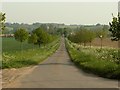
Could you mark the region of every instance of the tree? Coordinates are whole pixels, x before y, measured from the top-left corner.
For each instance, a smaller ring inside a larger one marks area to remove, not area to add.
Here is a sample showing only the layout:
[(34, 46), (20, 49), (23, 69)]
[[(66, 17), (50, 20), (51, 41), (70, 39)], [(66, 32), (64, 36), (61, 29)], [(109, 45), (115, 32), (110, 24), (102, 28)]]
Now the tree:
[[(28, 42), (29, 43), (35, 44), (36, 42), (37, 44), (37, 39), (38, 39), (37, 35), (32, 33), (30, 37), (29, 35)], [(33, 49), (34, 49), (34, 45), (33, 44)]]
[(39, 48), (41, 44), (45, 44), (49, 42), (48, 41), (49, 36), (48, 38), (49, 34), (48, 33), (43, 30), (43, 29), (39, 27), (40, 28), (38, 28), (34, 30), (33, 29), (33, 34), (36, 34), (38, 38), (36, 43), (34, 43), (39, 45)]
[(63, 33), (65, 37), (68, 37), (68, 34), (70, 30), (69, 28), (64, 28), (63, 31), (64, 29)]
[(94, 38), (96, 37), (95, 32), (89, 30), (88, 33), (89, 34), (88, 37), (89, 37), (88, 40), (90, 42), (90, 46), (91, 48), (91, 44)]
[(107, 29), (105, 29), (106, 27), (104, 25), (102, 29), (97, 31), (96, 34), (100, 39), (101, 41), (101, 50), (102, 48), (103, 44), (102, 46), (103, 42), (102, 44), (104, 38), (106, 37), (108, 32), (107, 33)]
[(84, 46), (86, 46), (86, 43), (90, 42), (90, 47), (91, 45), (92, 40), (96, 37), (96, 36), (94, 32), (90, 30), (84, 29), (86, 28), (81, 28), (81, 29), (73, 34), (72, 32), (68, 37), (69, 40), (75, 43), (80, 43), (78, 44), (84, 43)]
[(63, 28), (57, 28), (57, 33), (61, 35), (65, 34), (64, 33)]
[(43, 30), (47, 31), (47, 25), (45, 24), (41, 24), (40, 26)]
[(20, 45), (22, 51), (22, 42), (24, 42), (27, 38), (28, 40), (29, 33), (24, 29), (21, 28), (17, 30), (14, 34), (15, 39), (20, 42), (21, 42), (21, 47)]
[(83, 28), (75, 34), (78, 35), (75, 37), (78, 37), (78, 41), (76, 42), (83, 43), (84, 43), (84, 46), (86, 46), (86, 43), (89, 42), (89, 33), (87, 29), (85, 28)]
[(112, 33), (112, 35), (111, 33), (112, 39), (111, 40), (115, 41), (119, 41), (120, 43), (120, 16), (118, 12), (118, 17), (114, 17), (114, 15), (111, 23), (109, 23), (110, 27), (109, 31)]
[(5, 18), (5, 13), (0, 12), (0, 31), (1, 31), (5, 29), (5, 25), (4, 25), (6, 17)]
[(48, 33), (53, 34), (55, 33), (55, 26), (53, 24), (49, 24), (48, 26), (49, 28), (48, 29)]
[[(113, 34), (112, 35), (111, 34), (112, 38), (111, 40), (116, 41), (118, 41), (119, 48), (120, 46), (120, 11), (118, 14), (118, 17), (114, 17), (113, 15), (113, 19), (111, 23), (109, 23), (110, 27), (109, 31)], [(120, 63), (120, 49), (118, 49), (118, 59)]]
[(73, 34), (72, 32), (68, 35), (68, 39), (73, 42), (76, 43), (78, 43), (78, 38), (76, 34)]

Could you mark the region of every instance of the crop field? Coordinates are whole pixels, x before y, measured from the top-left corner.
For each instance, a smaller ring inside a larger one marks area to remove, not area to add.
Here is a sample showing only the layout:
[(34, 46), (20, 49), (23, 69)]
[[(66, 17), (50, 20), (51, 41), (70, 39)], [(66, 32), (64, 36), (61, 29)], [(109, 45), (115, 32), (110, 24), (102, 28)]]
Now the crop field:
[[(109, 38), (104, 38), (102, 41), (102, 46), (104, 47), (117, 48), (119, 48), (120, 46), (118, 45), (118, 41), (113, 41)], [(96, 38), (91, 42), (91, 46), (98, 47), (100, 47), (101, 46), (101, 42), (100, 38)], [(86, 43), (86, 46), (90, 46), (90, 43)]]
[(116, 79), (120, 79), (120, 62), (118, 52), (120, 51), (117, 48), (103, 47), (101, 50), (100, 47), (91, 47), (91, 48), (88, 46), (84, 47), (84, 46), (73, 43), (71, 41), (67, 40), (66, 39), (66, 43), (67, 49), (68, 51), (72, 61), (79, 67), (86, 71), (87, 72), (93, 73), (103, 77)]
[[(111, 39), (109, 38), (104, 38), (102, 42), (103, 42), (103, 46), (111, 47), (115, 48), (119, 48), (118, 43), (118, 41), (111, 41)], [(100, 46), (100, 41), (101, 43), (100, 38), (96, 38), (92, 41), (92, 45), (95, 46)]]
[[(2, 51), (5, 52), (12, 52), (21, 51), (20, 44), (21, 43), (17, 41), (13, 38), (2, 38)], [(22, 46), (23, 50), (31, 49), (33, 46), (32, 44), (28, 44), (27, 40), (25, 43), (24, 41), (22, 45), (23, 47)], [(39, 46), (34, 46), (37, 47)]]
[(2, 50), (3, 48), (2, 53), (3, 51), (2, 56), (2, 66), (3, 70), (5, 68), (18, 68), (27, 66), (31, 65), (35, 65), (38, 64), (50, 55), (56, 51), (59, 46), (59, 41), (61, 40), (57, 39), (51, 43), (48, 44), (44, 46), (45, 45), (41, 45), (40, 49), (38, 46), (39, 45), (34, 45), (34, 46), (33, 48), (33, 44), (28, 44), (27, 42), (23, 42), (22, 47), (22, 51), (20, 47), (20, 42), (17, 41), (13, 38), (3, 38), (2, 41)]

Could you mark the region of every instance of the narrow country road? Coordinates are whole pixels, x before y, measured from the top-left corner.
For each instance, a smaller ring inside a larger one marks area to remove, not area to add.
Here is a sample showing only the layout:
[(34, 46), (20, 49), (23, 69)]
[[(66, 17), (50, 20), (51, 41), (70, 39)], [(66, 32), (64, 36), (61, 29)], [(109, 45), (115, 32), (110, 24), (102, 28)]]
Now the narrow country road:
[(16, 88), (117, 88), (118, 86), (118, 81), (106, 79), (99, 77), (98, 77), (94, 75), (85, 73), (81, 70), (76, 67), (71, 61), (65, 47), (64, 39), (62, 39), (61, 42), (61, 44), (58, 50), (51, 56), (43, 62), (37, 66), (30, 72), (28, 74), (24, 75), (21, 77), (17, 78), (14, 82), (10, 83), (7, 87)]

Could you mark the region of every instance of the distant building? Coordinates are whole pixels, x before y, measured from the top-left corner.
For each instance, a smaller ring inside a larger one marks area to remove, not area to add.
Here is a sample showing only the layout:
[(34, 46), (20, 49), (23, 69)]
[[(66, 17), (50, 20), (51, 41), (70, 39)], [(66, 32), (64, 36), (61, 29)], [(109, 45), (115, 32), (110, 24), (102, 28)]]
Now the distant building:
[(0, 34), (0, 37), (14, 37), (14, 34)]

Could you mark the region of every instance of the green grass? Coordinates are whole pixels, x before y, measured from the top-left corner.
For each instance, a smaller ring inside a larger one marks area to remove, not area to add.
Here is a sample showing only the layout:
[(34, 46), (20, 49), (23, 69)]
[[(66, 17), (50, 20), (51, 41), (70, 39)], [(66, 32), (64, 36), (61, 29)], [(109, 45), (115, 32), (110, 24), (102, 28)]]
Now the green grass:
[[(6, 37), (2, 38), (2, 51), (5, 52), (13, 52), (20, 51), (21, 50), (20, 46), (20, 42), (16, 41), (13, 37), (9, 38), (4, 38)], [(22, 43), (22, 46), (23, 50), (31, 49), (33, 46), (32, 44), (28, 44), (28, 42), (26, 41)], [(35, 47), (38, 47), (36, 44)]]
[(19, 68), (28, 66), (32, 65), (36, 65), (43, 61), (44, 60), (49, 56), (55, 52), (58, 48), (60, 43), (60, 41), (61, 40), (57, 39), (53, 42), (48, 44), (45, 46), (41, 45), (40, 49), (38, 46), (34, 46), (36, 47), (33, 49), (33, 45), (26, 43), (28, 42), (23, 43), (23, 48), (22, 52), (19, 46), (20, 43), (16, 41), (12, 38), (3, 38), (3, 46), (2, 61), (2, 66), (3, 70), (5, 68)]
[[(117, 60), (116, 62), (116, 58), (118, 58), (117, 56), (117, 52), (115, 50), (111, 49), (107, 50), (109, 49), (103, 49), (105, 50), (101, 51), (97, 49), (91, 48), (92, 49), (88, 48), (86, 48), (82, 47), (78, 49), (80, 50), (77, 50), (77, 48), (70, 41), (66, 40), (66, 46), (70, 56), (73, 62), (80, 68), (87, 72), (96, 74), (97, 75), (107, 78), (118, 79), (120, 79), (120, 62), (119, 64)], [(100, 58), (103, 57), (105, 58)]]

